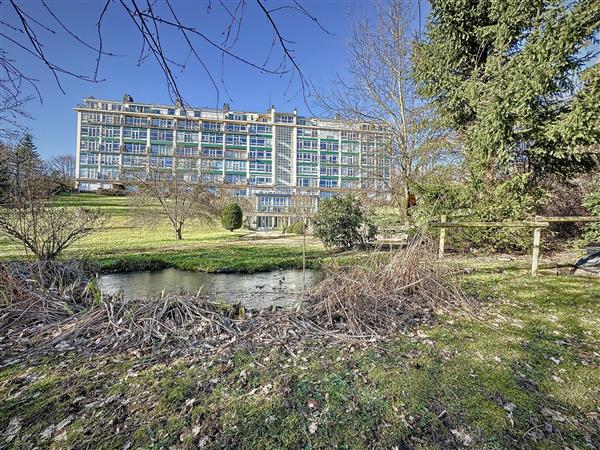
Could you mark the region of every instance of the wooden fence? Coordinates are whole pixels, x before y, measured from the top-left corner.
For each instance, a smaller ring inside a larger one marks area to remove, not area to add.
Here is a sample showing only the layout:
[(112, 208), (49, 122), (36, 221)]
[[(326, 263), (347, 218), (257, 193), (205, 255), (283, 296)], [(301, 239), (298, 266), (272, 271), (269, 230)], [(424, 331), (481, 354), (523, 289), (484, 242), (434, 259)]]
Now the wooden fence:
[(557, 217), (550, 217), (536, 216), (534, 221), (495, 222), (447, 222), (447, 215), (442, 215), (440, 222), (429, 222), (432, 227), (440, 228), (439, 253), (440, 258), (444, 256), (446, 237), (448, 228), (501, 228), (505, 227), (522, 228), (533, 228), (533, 242), (531, 272), (532, 276), (537, 276), (539, 267), (541, 236), (541, 232), (543, 228), (548, 228), (551, 223), (582, 222), (600, 222), (600, 216), (579, 216)]

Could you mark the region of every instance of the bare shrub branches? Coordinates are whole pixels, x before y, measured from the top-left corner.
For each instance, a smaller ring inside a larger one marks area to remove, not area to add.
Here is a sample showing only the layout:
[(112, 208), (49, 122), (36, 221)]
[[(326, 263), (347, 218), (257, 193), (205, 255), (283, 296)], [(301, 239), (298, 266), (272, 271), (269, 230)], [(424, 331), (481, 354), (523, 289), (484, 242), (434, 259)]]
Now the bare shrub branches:
[(355, 336), (368, 337), (376, 337), (396, 332), (421, 321), (426, 321), (437, 312), (444, 311), (468, 310), (470, 302), (460, 288), (456, 274), (438, 258), (435, 244), (421, 237), (415, 237), (406, 247), (390, 255), (378, 252), (374, 253), (369, 260), (355, 266), (336, 268), (315, 288), (311, 295), (307, 310), (308, 317), (325, 327)]
[(66, 248), (82, 238), (100, 229), (105, 225), (109, 218), (105, 213), (98, 209), (62, 206), (55, 204), (53, 200), (48, 198), (31, 199), (27, 202), (12, 203), (7, 207), (0, 207), (0, 232), (9, 238), (20, 243), (40, 260), (54, 260)]

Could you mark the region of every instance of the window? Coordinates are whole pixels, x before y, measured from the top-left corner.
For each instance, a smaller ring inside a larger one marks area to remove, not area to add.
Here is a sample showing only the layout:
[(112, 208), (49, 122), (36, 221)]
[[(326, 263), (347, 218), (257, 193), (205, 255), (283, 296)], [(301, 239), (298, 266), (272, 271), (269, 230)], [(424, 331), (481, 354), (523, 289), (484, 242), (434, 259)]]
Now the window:
[(194, 121), (188, 120), (178, 120), (177, 123), (177, 129), (194, 130), (198, 130), (198, 123)]
[(229, 159), (245, 159), (246, 157), (246, 151), (244, 150), (232, 150), (228, 149), (225, 153), (225, 157)]
[(228, 174), (229, 175), (225, 175), (224, 180), (225, 183), (236, 184), (245, 184), (247, 180), (245, 176)]
[(315, 138), (318, 137), (318, 131), (315, 129), (303, 128), (299, 128), (297, 131), (297, 136), (300, 137), (311, 137)]
[(99, 147), (100, 151), (105, 152), (114, 152), (118, 153), (119, 152), (119, 148), (120, 146), (118, 142), (103, 142)]
[(358, 174), (358, 172), (357, 168), (353, 167), (342, 167), (341, 170), (341, 175), (344, 176), (350, 177), (357, 176)]
[(293, 123), (294, 121), (294, 117), (293, 115), (285, 114), (277, 114), (275, 117), (275, 121), (278, 123)]
[(247, 136), (243, 135), (237, 135), (227, 134), (226, 137), (226, 145), (246, 145), (247, 141)]
[(254, 161), (250, 161), (249, 166), (249, 170), (252, 172), (272, 172), (272, 166), (271, 164)]
[(120, 116), (112, 114), (103, 114), (102, 117), (102, 122), (103, 124), (114, 125), (119, 125), (120, 123)]
[(359, 133), (354, 131), (342, 131), (341, 134), (341, 138), (344, 140), (358, 140), (359, 138)]
[(154, 118), (152, 119), (151, 119), (150, 123), (152, 127), (169, 128), (173, 128), (173, 120), (169, 119), (158, 118)]
[(297, 167), (297, 171), (298, 175), (314, 175), (318, 174), (318, 167), (313, 165), (303, 165), (299, 164)]
[(207, 170), (215, 170), (222, 171), (223, 169), (223, 161), (221, 160), (202, 160), (201, 163), (201, 168)]
[(271, 138), (269, 138), (261, 136), (250, 136), (250, 146), (253, 147), (271, 147), (271, 142), (272, 144)]
[(147, 165), (148, 161), (147, 157), (135, 156), (127, 155), (123, 155), (122, 160), (122, 165), (125, 167), (144, 167)]
[(253, 185), (269, 185), (273, 182), (271, 177), (261, 176), (250, 176), (248, 179), (248, 184)]
[(209, 157), (215, 157), (222, 158), (223, 156), (223, 150), (218, 148), (203, 148), (202, 151), (202, 156)]
[(268, 125), (250, 125), (249, 130), (250, 134), (272, 134), (272, 127)]
[(337, 164), (338, 160), (338, 155), (335, 155), (322, 153), (320, 156), (320, 159), (322, 163), (335, 164)]
[(155, 157), (150, 157), (150, 164), (152, 167), (161, 168), (172, 168), (173, 166), (173, 158), (171, 157), (157, 157), (153, 156)]
[(338, 180), (336, 179), (321, 179), (319, 183), (319, 186), (322, 187), (337, 187), (338, 185)]
[(124, 146), (126, 151), (124, 152), (141, 154), (146, 152), (146, 145), (141, 143), (125, 143)]
[(198, 148), (194, 147), (177, 147), (176, 150), (176, 154), (180, 156), (198, 156), (199, 152)]
[(297, 161), (300, 162), (306, 162), (317, 163), (318, 161), (318, 153), (298, 152), (297, 154)]
[(239, 132), (244, 132), (248, 129), (247, 128), (245, 124), (240, 124), (226, 123), (225, 125), (225, 129), (226, 131)]
[(317, 150), (318, 148), (318, 141), (314, 140), (308, 140), (298, 139), (297, 142), (297, 149), (300, 150)]
[(167, 130), (151, 129), (150, 132), (150, 139), (154, 141), (169, 141), (169, 142), (173, 140), (173, 131)]
[(249, 158), (252, 159), (271, 159), (272, 157), (272, 151), (269, 147), (269, 149), (253, 149), (251, 148), (249, 152)]
[(362, 155), (361, 162), (362, 165), (367, 165), (372, 166), (375, 164), (375, 160), (374, 156), (364, 155)]
[(330, 151), (335, 152), (339, 151), (339, 143), (337, 142), (325, 141), (321, 141), (320, 145), (320, 149), (323, 151)]
[(220, 183), (223, 179), (221, 175), (219, 174), (204, 173), (203, 172), (202, 177), (203, 182), (208, 183)]
[(336, 140), (340, 138), (340, 132), (338, 131), (328, 130), (324, 129), (320, 129), (319, 132), (319, 137), (323, 139), (334, 139)]
[(176, 135), (177, 139), (177, 142), (182, 142), (197, 143), (198, 141), (198, 136), (199, 136), (197, 132), (189, 131), (177, 131)]
[(108, 138), (119, 138), (120, 136), (120, 128), (116, 127), (112, 127), (104, 126), (102, 129), (102, 136)]
[(172, 153), (172, 147), (167, 145), (152, 144), (150, 148), (150, 154), (167, 155), (171, 155)]
[(177, 168), (186, 169), (195, 169), (196, 167), (196, 161), (198, 160), (186, 158), (180, 158), (178, 159), (177, 160)]
[(123, 133), (123, 137), (126, 139), (147, 140), (147, 130), (142, 128), (124, 128)]
[(119, 165), (119, 155), (109, 154), (101, 154), (101, 156), (100, 160), (102, 165)]
[(98, 126), (82, 126), (81, 129), (81, 136), (98, 137), (100, 134), (100, 127)]
[(353, 165), (358, 164), (358, 156), (352, 155), (342, 155), (341, 158), (341, 164), (349, 165)]
[(218, 123), (210, 122), (203, 122), (202, 125), (202, 130), (205, 131), (222, 131), (222, 124)]
[(202, 133), (202, 141), (203, 143), (222, 144), (223, 142), (223, 135), (221, 134), (207, 133)]
[(333, 176), (338, 176), (339, 174), (339, 168), (335, 166), (321, 166), (320, 170), (320, 174), (322, 175)]
[(85, 165), (96, 165), (98, 161), (98, 155), (93, 153), (81, 153), (80, 156), (80, 164)]
[(357, 143), (352, 143), (342, 142), (341, 147), (341, 151), (343, 152), (354, 153), (358, 153), (359, 151), (359, 144)]
[(298, 177), (297, 180), (297, 186), (302, 187), (318, 187), (318, 179), (316, 178), (304, 178)]
[(80, 149), (83, 150), (87, 150), (96, 151), (99, 149), (99, 145), (98, 141), (95, 141), (81, 140), (80, 145)]
[(100, 122), (101, 120), (101, 114), (99, 113), (91, 113), (85, 112), (81, 114), (81, 119), (82, 123), (96, 122)]
[(230, 113), (228, 114), (227, 115), (227, 119), (234, 120), (242, 121), (246, 121), (247, 119), (247, 115), (235, 113)]
[(246, 170), (246, 161), (242, 161), (228, 160), (225, 163), (225, 170), (228, 171), (245, 172)]
[(135, 126), (146, 127), (148, 122), (146, 118), (140, 117), (125, 116), (125, 125), (128, 126)]
[(359, 188), (359, 184), (358, 180), (341, 180), (340, 186), (341, 188), (352, 189), (357, 189)]

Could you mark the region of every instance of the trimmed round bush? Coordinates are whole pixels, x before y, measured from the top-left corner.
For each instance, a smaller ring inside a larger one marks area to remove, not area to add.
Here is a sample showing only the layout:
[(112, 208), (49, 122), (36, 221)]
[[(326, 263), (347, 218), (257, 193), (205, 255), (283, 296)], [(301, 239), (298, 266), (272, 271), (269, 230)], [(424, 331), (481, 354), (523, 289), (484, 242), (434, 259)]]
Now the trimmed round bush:
[(221, 216), (221, 222), (223, 227), (228, 230), (231, 231), (238, 229), (242, 226), (243, 218), (243, 213), (239, 205), (235, 203), (229, 203), (223, 210)]

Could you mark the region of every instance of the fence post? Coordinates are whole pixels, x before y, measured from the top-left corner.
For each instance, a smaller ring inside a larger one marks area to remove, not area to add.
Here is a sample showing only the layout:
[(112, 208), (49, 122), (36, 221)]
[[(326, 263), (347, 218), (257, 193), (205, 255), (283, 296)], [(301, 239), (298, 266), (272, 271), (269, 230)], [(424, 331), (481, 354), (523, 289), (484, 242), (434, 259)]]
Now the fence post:
[[(439, 249), (439, 258), (443, 258), (444, 254), (445, 247), (446, 233), (446, 228), (442, 227), (441, 229), (440, 227)], [(447, 217), (445, 214), (441, 216), (441, 222), (445, 222), (447, 221)]]
[(541, 228), (534, 228), (533, 243), (532, 261), (531, 274), (534, 277), (538, 275), (539, 257), (540, 246), (541, 238)]

